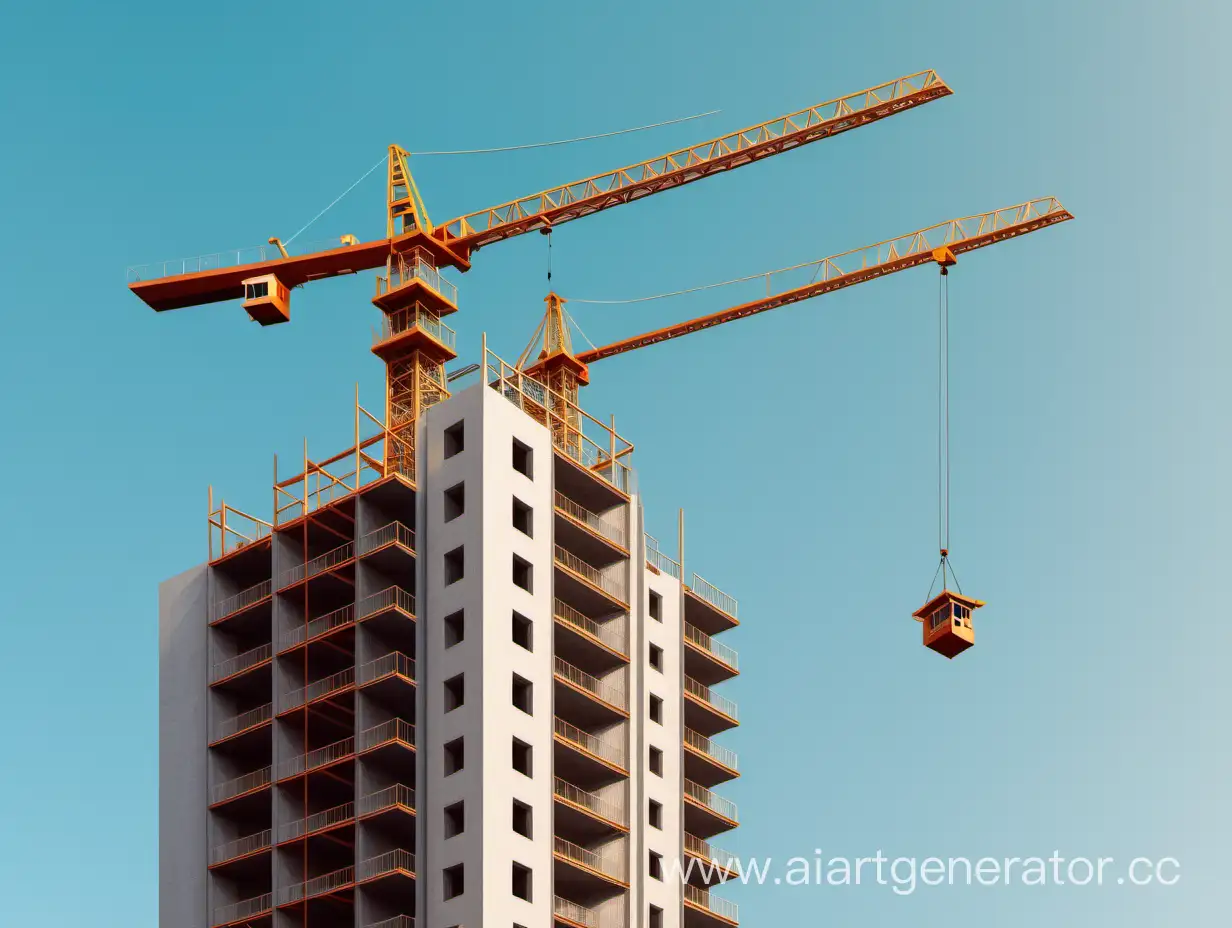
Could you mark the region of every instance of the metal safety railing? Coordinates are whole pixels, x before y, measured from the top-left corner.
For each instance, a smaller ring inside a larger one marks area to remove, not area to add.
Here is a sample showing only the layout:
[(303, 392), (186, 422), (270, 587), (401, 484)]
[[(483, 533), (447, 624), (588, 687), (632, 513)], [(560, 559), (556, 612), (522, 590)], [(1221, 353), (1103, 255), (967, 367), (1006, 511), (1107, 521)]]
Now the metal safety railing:
[(625, 804), (583, 789), (557, 776), (554, 780), (554, 795), (571, 804), (585, 809), (610, 822), (623, 826), (628, 824)]
[(705, 703), (733, 720), (738, 720), (738, 713), (736, 703), (730, 699), (715, 692), (711, 688), (689, 677), (685, 677), (685, 694)]
[(279, 712), (286, 711), (335, 694), (355, 685), (355, 668), (347, 668), (341, 671), (318, 680), (284, 694), (279, 701)]
[(242, 611), (272, 596), (272, 580), (264, 580), (240, 592), (216, 602), (212, 614), (212, 621), (217, 621)]
[(330, 829), (351, 821), (356, 817), (354, 803), (348, 802), (281, 825), (279, 829), (279, 842), (282, 843)]
[(728, 769), (738, 772), (738, 755), (732, 750), (724, 746), (717, 744), (712, 740), (691, 729), (686, 728), (684, 741), (686, 746), (707, 756)]
[(266, 767), (261, 769), (247, 773), (233, 779), (216, 784), (211, 788), (210, 795), (211, 805), (216, 804), (269, 786), (271, 782), (272, 768)]
[(608, 594), (624, 604), (628, 601), (626, 584), (624, 578), (595, 567), (573, 554), (558, 544), (555, 546), (555, 559), (558, 564), (593, 586)]
[(355, 882), (355, 867), (348, 866), (280, 889), (276, 895), (280, 906), (334, 892)]
[(740, 859), (735, 855), (721, 849), (709, 842), (686, 832), (684, 836), (684, 849), (686, 854), (705, 860), (724, 870), (737, 869), (740, 865)]
[(259, 916), (271, 911), (273, 907), (273, 896), (269, 892), (259, 896), (215, 908), (212, 922), (214, 926), (228, 925)]
[(623, 656), (628, 657), (628, 644), (626, 631), (627, 617), (623, 615), (618, 618), (601, 623), (583, 614), (559, 599), (554, 599), (553, 606), (554, 617), (559, 621), (570, 626)]
[(580, 865), (592, 871), (620, 881), (625, 880), (625, 869), (622, 865), (622, 860), (609, 852), (601, 853), (583, 847), (558, 836), (553, 836), (553, 851), (556, 856)]
[(373, 330), (373, 346), (378, 345), (386, 341), (397, 337), (415, 328), (419, 328), (441, 344), (452, 351), (456, 349), (456, 332), (443, 323), (439, 315), (416, 301), (413, 305), (385, 315), (380, 328)]
[(582, 730), (576, 726), (557, 717), (554, 721), (554, 733), (556, 737), (598, 758), (622, 768), (625, 768), (625, 750), (623, 745), (612, 743)]
[(297, 583), (338, 567), (354, 557), (354, 542), (346, 543), (313, 558), (284, 572), (280, 586), (282, 588)]
[(211, 683), (215, 683), (243, 672), (259, 664), (272, 659), (273, 651), (272, 644), (267, 643), (232, 657), (214, 663), (211, 670)]
[(363, 796), (359, 802), (359, 816), (369, 816), (394, 808), (402, 808), (415, 810), (415, 790), (402, 784), (396, 784), (391, 786)]
[(376, 277), (376, 295), (379, 297), (404, 286), (417, 279), (456, 308), (457, 304), (457, 287), (442, 276), (437, 268), (417, 254), (411, 257), (399, 256), (397, 262), (390, 267), (387, 275)]
[(400, 652), (392, 652), (361, 665), (358, 672), (358, 682), (360, 686), (365, 686), (384, 678), (396, 676), (415, 681), (415, 661)]
[(362, 620), (380, 612), (393, 608), (404, 612), (413, 617), (415, 613), (415, 597), (399, 587), (392, 586), (368, 596), (361, 600), (357, 607), (358, 618)]
[(684, 884), (684, 900), (687, 904), (704, 909), (719, 917), (732, 922), (738, 922), (738, 908), (737, 904), (729, 900), (716, 896), (705, 890), (689, 884)]
[(599, 913), (595, 910), (559, 896), (553, 896), (553, 913), (555, 917), (589, 928), (600, 928)]
[(213, 731), (212, 742), (217, 742), (272, 721), (273, 714), (273, 704), (266, 704), (221, 720), (216, 723)]
[(282, 780), (304, 774), (347, 758), (355, 752), (355, 738), (349, 737), (283, 761), (278, 767), (278, 779)]
[(396, 544), (412, 551), (415, 551), (415, 532), (399, 521), (394, 521), (369, 532), (360, 538), (359, 551), (361, 556), (369, 554), (373, 551), (391, 544)]
[(399, 915), (381, 921), (365, 925), (364, 928), (414, 928), (415, 920), (412, 916), (404, 915)]
[[(133, 283), (221, 269), (276, 261), (285, 257), (275, 244), (263, 244), (196, 256), (131, 266), (126, 269), (126, 283)], [(344, 247), (347, 243), (342, 237), (301, 242), (286, 246), (289, 256), (301, 256)]]
[(280, 651), (285, 651), (307, 641), (315, 639), (355, 621), (355, 606), (347, 605), (306, 622), (296, 625), (284, 633), (279, 640)]
[(601, 680), (570, 664), (559, 657), (554, 657), (554, 674), (563, 681), (594, 696), (606, 704), (626, 712), (628, 707), (627, 692), (623, 686)]
[(415, 743), (415, 726), (399, 718), (394, 718), (362, 731), (359, 737), (359, 750), (366, 752), (390, 743), (399, 743), (414, 747)]
[(705, 807), (720, 816), (731, 821), (737, 821), (737, 806), (733, 801), (721, 796), (693, 781), (685, 779), (684, 784), (684, 794), (685, 798)]
[(685, 623), (684, 632), (685, 641), (706, 652), (734, 671), (738, 670), (738, 656), (736, 651), (728, 646), (721, 643), (691, 624)]
[(679, 580), (681, 576), (681, 565), (675, 560), (662, 553), (659, 549), (657, 539), (645, 533), (646, 562), (662, 573)]
[(625, 532), (623, 526), (588, 510), (559, 491), (554, 491), (554, 508), (571, 520), (582, 525), (619, 546), (625, 547)]
[(269, 829), (224, 843), (211, 848), (210, 861), (213, 866), (222, 862), (243, 857), (269, 849), (272, 845), (272, 833)]
[(690, 589), (692, 593), (704, 600), (718, 610), (734, 619), (738, 617), (738, 604), (735, 598), (724, 592), (693, 572)]
[(395, 849), (367, 859), (360, 862), (357, 869), (360, 882), (367, 881), (387, 875), (400, 872), (415, 875), (415, 855), (411, 852), (401, 849)]

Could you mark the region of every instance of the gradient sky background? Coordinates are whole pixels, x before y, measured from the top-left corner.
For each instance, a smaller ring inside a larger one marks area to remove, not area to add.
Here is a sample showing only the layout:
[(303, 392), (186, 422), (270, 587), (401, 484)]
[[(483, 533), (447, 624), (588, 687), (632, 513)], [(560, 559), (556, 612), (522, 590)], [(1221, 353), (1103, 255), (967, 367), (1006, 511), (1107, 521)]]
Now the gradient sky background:
[[(601, 364), (583, 402), (632, 438), (651, 527), (672, 551), (676, 506), (687, 510), (687, 565), (740, 598), (741, 729), (724, 740), (739, 751), (744, 778), (728, 788), (746, 824), (722, 844), (753, 855), (898, 855), (1179, 857), (1183, 878), (1176, 888), (933, 888), (902, 899), (885, 888), (734, 887), (744, 925), (1224, 925), (1228, 895), (1228, 650), (1229, 398), (1228, 229), (1228, 6), (1195, 2), (581, 3), (8, 3), (0, 30), (0, 442), (0, 663), (0, 926), (156, 925), (156, 583), (205, 558), (207, 483), (239, 507), (268, 515), (270, 453), (333, 452), (349, 443), (353, 383), (376, 409), (381, 366), (369, 353), (371, 274), (296, 291), (292, 325), (259, 330), (235, 303), (156, 316), (124, 289), (125, 266), (288, 237), (397, 141), (412, 149), (489, 147), (589, 134), (722, 108), (712, 119), (598, 142), (503, 155), (422, 159), (413, 164), (432, 216), (442, 219), (932, 66), (957, 95), (859, 132), (562, 228), (555, 237), (555, 285), (566, 297), (618, 299), (689, 287), (824, 256), (958, 216), (1055, 193), (1079, 219), (967, 257), (951, 278), (955, 562), (967, 591), (986, 599), (977, 648), (951, 664), (923, 649), (913, 620), (935, 566), (935, 272), (916, 271)], [(476, 359), (482, 330), (505, 357), (516, 357), (543, 311), (545, 241), (535, 234), (483, 251), (460, 284), (463, 358)], [(573, 306), (576, 319), (596, 342), (739, 302), (748, 292), (735, 288), (627, 307)], [(382, 184), (378, 171), (304, 237), (382, 232)]]

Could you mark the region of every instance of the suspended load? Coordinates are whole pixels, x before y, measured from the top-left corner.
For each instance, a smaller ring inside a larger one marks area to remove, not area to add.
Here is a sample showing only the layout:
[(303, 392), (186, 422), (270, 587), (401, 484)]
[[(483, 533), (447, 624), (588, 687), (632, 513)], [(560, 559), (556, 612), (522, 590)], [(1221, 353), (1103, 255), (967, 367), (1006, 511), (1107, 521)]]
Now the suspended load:
[(951, 659), (974, 644), (974, 633), (971, 616), (975, 610), (985, 605), (984, 602), (944, 588), (939, 594), (913, 613), (913, 617), (923, 625), (923, 645)]

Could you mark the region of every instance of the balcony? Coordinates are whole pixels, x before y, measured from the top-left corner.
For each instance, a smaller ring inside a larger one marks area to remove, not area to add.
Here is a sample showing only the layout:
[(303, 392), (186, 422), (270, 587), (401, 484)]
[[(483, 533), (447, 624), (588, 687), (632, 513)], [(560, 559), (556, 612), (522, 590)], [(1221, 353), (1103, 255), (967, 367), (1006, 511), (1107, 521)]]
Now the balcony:
[(554, 492), (554, 511), (557, 516), (556, 525), (556, 537), (578, 551), (581, 555), (601, 563), (609, 563), (615, 559), (628, 557), (628, 551), (624, 526), (615, 519), (592, 512), (559, 491)]
[(319, 896), (332, 894), (355, 883), (355, 868), (349, 866), (281, 888), (277, 894), (277, 906), (282, 907), (296, 904)]
[(387, 313), (384, 317), (380, 328), (373, 331), (372, 351), (387, 362), (414, 349), (426, 350), (437, 355), (438, 359), (451, 360), (456, 354), (456, 333), (441, 321), (440, 315), (419, 301)]
[(735, 902), (712, 895), (708, 890), (687, 884), (684, 886), (685, 924), (688, 928), (716, 925), (738, 925), (738, 908)]
[(237, 620), (249, 613), (267, 614), (272, 600), (272, 580), (264, 580), (244, 590), (216, 602), (211, 612), (211, 625), (217, 625), (230, 620)]
[(406, 300), (407, 296), (412, 294), (423, 295), (438, 313), (446, 314), (457, 309), (457, 287), (442, 276), (438, 269), (416, 250), (410, 255), (399, 255), (392, 261), (385, 275), (376, 277), (376, 295), (373, 301), (383, 308), (392, 309)]
[(353, 542), (348, 542), (317, 556), (284, 572), (280, 580), (278, 590), (282, 590), (322, 575), (330, 573), (350, 564), (355, 559), (355, 546)]
[(734, 855), (717, 847), (711, 843), (686, 832), (684, 836), (684, 847), (685, 855), (698, 861), (698, 865), (690, 873), (691, 879), (704, 885), (710, 885), (723, 882), (738, 875), (740, 860)]
[(273, 717), (272, 704), (266, 704), (221, 720), (215, 724), (211, 739), (210, 746), (218, 745), (222, 742), (253, 731), (270, 723)]
[(355, 738), (349, 737), (339, 741), (320, 747), (284, 761), (278, 767), (278, 778), (280, 782), (320, 770), (351, 759), (355, 752)]
[(415, 854), (403, 849), (395, 849), (362, 861), (357, 865), (357, 870), (359, 882), (366, 883), (376, 880), (391, 877), (415, 878)]
[(225, 926), (240, 925), (252, 920), (271, 915), (273, 908), (273, 899), (272, 894), (267, 893), (259, 896), (231, 904), (215, 908), (212, 921), (213, 928), (225, 928)]
[(557, 544), (554, 549), (555, 562), (563, 577), (570, 582), (562, 586), (562, 593), (567, 588), (573, 597), (577, 597), (577, 605), (592, 612), (610, 611), (613, 604), (623, 610), (628, 610), (628, 594), (623, 562), (605, 569), (597, 568)]
[(359, 556), (392, 577), (397, 577), (404, 574), (413, 574), (415, 568), (416, 542), (414, 531), (398, 521), (394, 521), (370, 532), (361, 537), (359, 544)]
[(671, 577), (678, 580), (681, 578), (681, 567), (679, 563), (661, 552), (657, 539), (647, 533), (645, 537), (645, 549), (647, 566), (654, 572)]
[(596, 726), (609, 725), (623, 718), (629, 718), (628, 702), (623, 669), (612, 672), (607, 679), (602, 680), (577, 668), (558, 657), (554, 657), (553, 666), (554, 678), (561, 686), (557, 688), (556, 697), (557, 711), (583, 724)]
[(415, 924), (415, 920), (412, 916), (404, 915), (400, 915), (377, 922), (367, 924), (362, 928), (414, 928)]
[(392, 586), (366, 597), (357, 603), (356, 609), (358, 621), (376, 630), (387, 640), (397, 640), (413, 636), (413, 627), (407, 623), (415, 621), (416, 600), (414, 596), (398, 586)]
[(735, 803), (686, 778), (684, 785), (685, 813), (685, 825), (686, 831), (702, 838), (708, 838), (714, 834), (738, 827), (737, 808)]
[(399, 718), (394, 718), (360, 732), (358, 739), (360, 753), (370, 756), (373, 761), (382, 763), (392, 772), (399, 776), (413, 779), (414, 772), (415, 744), (415, 726)]
[(627, 886), (628, 874), (627, 845), (623, 839), (610, 842), (601, 850), (588, 849), (555, 835), (553, 841), (553, 856), (559, 862), (566, 864), (576, 872), (565, 875), (558, 875), (556, 883), (574, 887), (593, 886), (594, 881), (588, 878), (597, 878), (601, 881)]
[(355, 819), (355, 807), (353, 803), (348, 802), (319, 812), (297, 820), (285, 823), (279, 828), (278, 841), (280, 845), (306, 837), (332, 831), (339, 828), (351, 825)]
[(211, 850), (209, 867), (214, 868), (263, 853), (271, 849), (272, 845), (272, 833), (269, 829), (215, 846)]
[(268, 666), (272, 660), (273, 649), (271, 644), (266, 643), (232, 657), (213, 663), (211, 668), (210, 683), (214, 685), (229, 681), (261, 666)]
[(553, 914), (555, 921), (576, 928), (602, 928), (598, 911), (559, 896), (553, 896)]
[(348, 668), (286, 693), (279, 701), (279, 714), (281, 715), (317, 701), (334, 697), (355, 687), (355, 668)]
[(391, 707), (396, 705), (409, 696), (416, 684), (415, 678), (416, 670), (415, 661), (401, 652), (391, 652), (360, 666), (358, 672), (358, 686), (371, 694)]
[(283, 633), (279, 638), (279, 654), (285, 653), (307, 642), (312, 642), (354, 625), (356, 612), (354, 605), (347, 605), (304, 623), (298, 624)]
[(609, 665), (615, 663), (612, 658), (619, 658), (621, 662), (627, 662), (629, 658), (627, 633), (628, 621), (625, 615), (602, 622), (590, 618), (559, 599), (553, 599), (553, 617), (558, 624), (569, 633), (571, 649), (579, 649), (587, 655), (588, 662)]
[(210, 806), (214, 807), (269, 788), (271, 784), (272, 768), (268, 766), (214, 785), (210, 792)]
[(737, 617), (738, 604), (737, 600), (694, 573), (691, 585), (686, 585), (685, 608), (685, 620), (697, 626), (709, 634), (716, 634), (740, 624)]
[(738, 675), (738, 656), (735, 650), (721, 643), (695, 626), (686, 623), (684, 627), (685, 656), (685, 671), (686, 675), (707, 686), (715, 684)]
[(685, 777), (706, 786), (711, 786), (739, 777), (737, 756), (735, 752), (690, 729), (684, 731), (685, 760)]
[(391, 812), (412, 816), (416, 815), (415, 790), (402, 784), (396, 784), (362, 797), (359, 803), (359, 818), (366, 819), (383, 816)]
[(711, 688), (690, 677), (685, 676), (684, 703), (685, 726), (707, 736), (711, 736), (725, 730), (735, 727), (739, 724), (736, 703), (716, 692)]
[(622, 784), (619, 791), (612, 791), (609, 796), (583, 789), (557, 776), (553, 783), (553, 794), (557, 803), (556, 822), (558, 829), (574, 834), (583, 835), (590, 839), (609, 834), (614, 830), (628, 831), (627, 805)]
[(558, 756), (557, 768), (564, 772), (564, 767), (582, 770), (591, 776), (601, 776), (613, 770), (627, 777), (625, 745), (589, 733), (560, 718), (554, 718), (554, 742), (567, 747), (576, 755), (580, 754), (582, 763), (570, 763)]

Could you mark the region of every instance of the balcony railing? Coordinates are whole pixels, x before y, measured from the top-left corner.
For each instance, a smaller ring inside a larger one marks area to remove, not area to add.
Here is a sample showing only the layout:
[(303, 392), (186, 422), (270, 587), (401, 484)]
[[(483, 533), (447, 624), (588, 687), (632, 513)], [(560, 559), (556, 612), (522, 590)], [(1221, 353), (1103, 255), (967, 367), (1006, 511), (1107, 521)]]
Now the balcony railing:
[(384, 678), (392, 676), (399, 676), (411, 680), (415, 680), (415, 661), (400, 652), (392, 652), (361, 665), (358, 672), (358, 684), (364, 686)]
[(266, 704), (219, 721), (214, 727), (212, 741), (216, 742), (233, 736), (241, 732), (268, 722), (272, 719), (272, 704)]
[(258, 916), (273, 910), (273, 899), (272, 894), (267, 893), (262, 895), (227, 905), (214, 908), (213, 926), (228, 925)]
[(215, 683), (219, 681), (238, 674), (272, 658), (273, 649), (271, 644), (267, 643), (242, 653), (212, 664), (211, 683)]
[(415, 875), (415, 857), (413, 853), (402, 849), (395, 849), (362, 861), (358, 865), (359, 881), (365, 881), (372, 880), (389, 874), (401, 872)]
[(610, 706), (627, 712), (628, 703), (625, 688), (599, 679), (566, 662), (561, 657), (554, 657), (554, 672), (557, 677), (577, 688), (584, 690)]
[(284, 694), (279, 705), (280, 711), (286, 711), (342, 691), (354, 685), (355, 681), (355, 668), (348, 668), (341, 671)]
[(347, 605), (304, 623), (297, 624), (282, 635), (279, 640), (281, 651), (293, 647), (307, 640), (312, 640), (329, 632), (353, 622), (355, 618), (355, 605)]
[(415, 532), (397, 520), (384, 526), (369, 532), (360, 539), (359, 552), (361, 556), (390, 544), (396, 544), (412, 551), (415, 550)]
[(738, 771), (738, 758), (736, 752), (713, 741), (697, 732), (690, 729), (685, 729), (685, 744), (696, 751), (706, 755), (723, 766), (734, 771)]
[(376, 295), (379, 297), (418, 279), (434, 292), (441, 296), (456, 308), (457, 304), (457, 287), (441, 276), (439, 270), (416, 254), (410, 258), (399, 256), (398, 261), (391, 267), (386, 275), (377, 277)]
[(554, 718), (554, 732), (557, 737), (580, 748), (586, 752), (617, 766), (623, 769), (625, 765), (625, 750), (623, 745), (611, 743), (584, 731), (559, 718)]
[(628, 824), (624, 803), (589, 792), (558, 777), (554, 777), (554, 795), (575, 806), (581, 807), (610, 822), (623, 826)]
[(225, 861), (237, 859), (269, 849), (272, 845), (272, 833), (269, 829), (215, 846), (211, 851), (210, 862), (215, 865)]
[(442, 322), (438, 314), (417, 302), (411, 306), (396, 311), (385, 316), (379, 329), (373, 329), (373, 345), (375, 346), (401, 335), (417, 327), (425, 332), (439, 343), (453, 351), (456, 347), (456, 333)]
[(361, 620), (379, 612), (392, 608), (396, 608), (413, 616), (415, 615), (415, 597), (399, 587), (392, 586), (366, 597), (357, 605), (358, 618)]
[[(602, 853), (584, 848), (557, 836), (553, 836), (553, 850), (555, 855), (582, 866), (592, 871), (622, 882), (626, 879), (623, 855), (613, 853), (610, 849)], [(621, 845), (611, 845), (613, 849), (622, 850)]]
[(685, 641), (705, 651), (734, 671), (738, 671), (738, 656), (735, 650), (719, 642), (693, 625), (686, 623), (684, 631)]
[(553, 605), (554, 617), (623, 656), (628, 657), (628, 648), (627, 637), (624, 630), (626, 626), (625, 617), (601, 623), (592, 619), (560, 600), (555, 598)]
[(615, 522), (607, 519), (600, 515), (591, 512), (558, 491), (555, 491), (555, 508), (573, 521), (582, 524), (594, 532), (621, 547), (626, 547), (624, 527)]
[(272, 595), (272, 580), (265, 580), (231, 596), (216, 602), (213, 611), (212, 620), (216, 621), (250, 607)]
[(349, 737), (284, 761), (279, 765), (278, 776), (280, 780), (304, 774), (344, 759), (355, 752), (355, 738)]
[(280, 906), (334, 892), (355, 882), (355, 868), (350, 866), (282, 888), (278, 891), (277, 898)]
[(554, 916), (588, 928), (600, 928), (599, 913), (595, 910), (559, 896), (554, 896), (553, 903), (553, 912)]
[(703, 889), (689, 884), (684, 884), (684, 898), (686, 903), (702, 908), (721, 918), (733, 922), (738, 922), (738, 905), (730, 900), (715, 896)]
[(377, 922), (368, 924), (363, 928), (414, 928), (415, 921), (413, 917), (405, 915), (399, 915)]
[(658, 546), (658, 541), (651, 535), (645, 534), (646, 559), (649, 564), (662, 573), (679, 580), (681, 576), (681, 567), (679, 563), (661, 552)]
[(354, 803), (348, 802), (284, 824), (279, 829), (279, 843), (290, 841), (350, 822), (356, 817)]
[(394, 718), (360, 732), (359, 743), (361, 751), (370, 751), (385, 744), (398, 742), (411, 746), (415, 746), (415, 726), (399, 718)]
[(734, 720), (738, 720), (737, 707), (735, 702), (715, 692), (710, 688), (691, 678), (685, 677), (685, 693), (709, 705), (718, 711)]
[(707, 861), (723, 870), (732, 870), (738, 868), (741, 860), (737, 856), (719, 848), (707, 841), (686, 832), (684, 836), (684, 848), (686, 853), (699, 859)]
[(690, 780), (684, 780), (684, 794), (686, 798), (709, 809), (722, 817), (732, 821), (738, 821), (736, 804), (731, 800), (716, 794), (712, 791)]
[(309, 560), (304, 564), (295, 566), (282, 574), (281, 588), (300, 582), (337, 567), (353, 558), (355, 549), (354, 542), (348, 542)]
[(720, 590), (694, 572), (692, 576), (692, 584), (690, 588), (693, 593), (708, 602), (717, 609), (733, 618), (737, 618), (738, 603), (736, 599)]
[(272, 767), (266, 767), (215, 785), (211, 790), (210, 799), (213, 805), (235, 797), (269, 786), (271, 782)]
[(369, 794), (361, 798), (359, 804), (359, 814), (364, 817), (394, 808), (415, 809), (415, 790), (400, 783)]
[(628, 601), (625, 582), (623, 577), (599, 569), (589, 564), (559, 545), (555, 545), (555, 559), (558, 564), (581, 577), (586, 581), (624, 603)]

